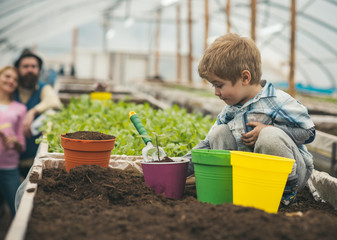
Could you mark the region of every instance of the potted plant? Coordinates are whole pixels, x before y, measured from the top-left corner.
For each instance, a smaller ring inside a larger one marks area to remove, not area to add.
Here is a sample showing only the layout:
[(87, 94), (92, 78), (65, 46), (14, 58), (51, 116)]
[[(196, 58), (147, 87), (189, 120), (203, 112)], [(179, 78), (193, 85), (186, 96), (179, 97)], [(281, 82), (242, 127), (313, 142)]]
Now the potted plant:
[(114, 147), (114, 145), (116, 138), (115, 136), (109, 135), (103, 133), (92, 131), (78, 131), (71, 133), (66, 133), (61, 135), (61, 144), (64, 149), (65, 162), (65, 166), (67, 173), (71, 169), (77, 166), (84, 165), (98, 165), (104, 167), (108, 167), (110, 158), (111, 152)]
[[(178, 199), (182, 198), (185, 188), (186, 178), (189, 160), (185, 159), (172, 159), (167, 157), (163, 149), (159, 147), (158, 140), (158, 135), (154, 133), (156, 136), (156, 140), (157, 146), (153, 146), (151, 138), (148, 135), (144, 127), (137, 114), (133, 110), (129, 114), (130, 119), (138, 132), (142, 138), (146, 146), (143, 150), (142, 153), (144, 159), (141, 163), (143, 171), (145, 183), (151, 188), (158, 194), (163, 194), (169, 198)], [(152, 155), (152, 159), (149, 160), (148, 157), (149, 152), (154, 149), (156, 150)]]

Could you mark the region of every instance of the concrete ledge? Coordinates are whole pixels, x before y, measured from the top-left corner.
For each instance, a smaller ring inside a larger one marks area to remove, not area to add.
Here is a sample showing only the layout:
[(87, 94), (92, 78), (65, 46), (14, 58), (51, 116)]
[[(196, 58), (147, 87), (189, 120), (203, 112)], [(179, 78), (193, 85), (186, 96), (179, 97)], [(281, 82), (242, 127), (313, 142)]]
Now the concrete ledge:
[(313, 149), (318, 150), (318, 152), (321, 152), (326, 153), (322, 155), (329, 155), (327, 156), (331, 157), (332, 148), (332, 144), (335, 142), (337, 142), (337, 136), (336, 136), (319, 131), (316, 130), (316, 137), (314, 141), (307, 146)]

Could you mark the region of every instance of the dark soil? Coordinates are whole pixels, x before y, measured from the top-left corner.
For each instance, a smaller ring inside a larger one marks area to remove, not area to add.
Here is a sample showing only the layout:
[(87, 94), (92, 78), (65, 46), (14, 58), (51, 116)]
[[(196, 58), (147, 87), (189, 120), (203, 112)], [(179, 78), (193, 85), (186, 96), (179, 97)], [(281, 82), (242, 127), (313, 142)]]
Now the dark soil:
[(76, 132), (70, 133), (66, 133), (63, 137), (72, 139), (89, 140), (106, 140), (113, 139), (116, 137), (114, 136), (105, 134), (100, 132), (90, 131), (78, 131)]
[(174, 160), (166, 156), (164, 157), (158, 161), (156, 162), (174, 162)]
[(153, 160), (151, 161), (157, 163), (164, 162), (162, 163), (169, 162), (179, 162), (179, 161), (183, 162), (185, 160), (180, 159), (182, 160), (176, 160), (176, 161), (167, 156), (166, 156), (162, 158), (161, 158), (158, 160)]
[(28, 227), (26, 239), (152, 239), (258, 239), (336, 239), (337, 233), (337, 212), (329, 204), (315, 201), (306, 188), (298, 193), (298, 204), (276, 214), (270, 214), (257, 209), (238, 206), (231, 204), (213, 205), (197, 201), (195, 185), (187, 185), (183, 199), (179, 200), (169, 199), (155, 193), (147, 187), (141, 174), (135, 172), (118, 170), (93, 166), (81, 166), (73, 169), (68, 173), (59, 169), (43, 169), (43, 179), (39, 181), (36, 175), (30, 181), (37, 181), (39, 186), (35, 199), (32, 215)]

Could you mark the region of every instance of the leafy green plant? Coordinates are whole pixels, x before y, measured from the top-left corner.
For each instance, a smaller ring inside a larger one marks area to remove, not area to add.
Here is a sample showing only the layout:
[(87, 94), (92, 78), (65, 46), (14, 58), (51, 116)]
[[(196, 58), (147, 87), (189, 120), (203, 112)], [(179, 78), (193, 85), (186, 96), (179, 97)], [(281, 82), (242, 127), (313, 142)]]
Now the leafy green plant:
[(157, 152), (156, 150), (157, 154), (158, 160), (162, 160), (160, 158), (160, 153), (159, 149), (160, 145), (158, 138), (159, 137), (168, 137), (168, 136), (164, 134), (158, 135), (157, 133), (153, 132), (152, 133), (155, 137), (155, 141), (156, 145), (155, 146), (157, 150)]
[[(71, 100), (67, 107), (64, 107), (54, 115), (49, 115), (42, 129), (45, 133), (49, 148), (49, 152), (64, 152), (60, 140), (60, 134), (65, 133), (79, 131), (98, 131), (103, 133), (112, 135), (116, 137), (115, 146), (111, 154), (122, 155), (140, 155), (144, 144), (137, 131), (132, 124), (127, 115), (131, 110), (136, 112), (143, 121), (144, 127), (150, 132), (170, 137), (161, 138), (161, 145), (169, 157), (182, 156), (203, 139), (207, 134), (214, 121), (210, 116), (203, 116), (200, 114), (189, 114), (183, 109), (176, 106), (163, 110), (156, 110), (146, 103), (142, 104), (129, 103), (122, 101), (115, 103), (111, 101), (103, 102), (96, 100), (90, 100), (89, 95), (82, 95), (80, 98)], [(50, 122), (51, 127), (47, 127)], [(42, 142), (42, 138), (38, 140)]]

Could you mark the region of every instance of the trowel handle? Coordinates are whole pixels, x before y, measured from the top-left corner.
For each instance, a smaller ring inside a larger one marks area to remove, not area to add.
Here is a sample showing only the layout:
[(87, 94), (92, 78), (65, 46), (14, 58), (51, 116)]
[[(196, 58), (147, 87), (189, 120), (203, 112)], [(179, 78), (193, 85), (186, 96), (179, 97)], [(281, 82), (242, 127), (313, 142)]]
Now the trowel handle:
[(5, 123), (0, 125), (0, 130), (10, 127), (11, 127), (11, 123)]
[[(137, 114), (133, 111), (130, 111), (129, 113), (129, 117), (136, 129), (140, 135), (147, 135), (148, 137), (148, 134), (140, 119)], [(144, 142), (146, 146), (148, 142), (152, 142), (153, 141), (149, 138), (143, 137), (142, 138)]]

